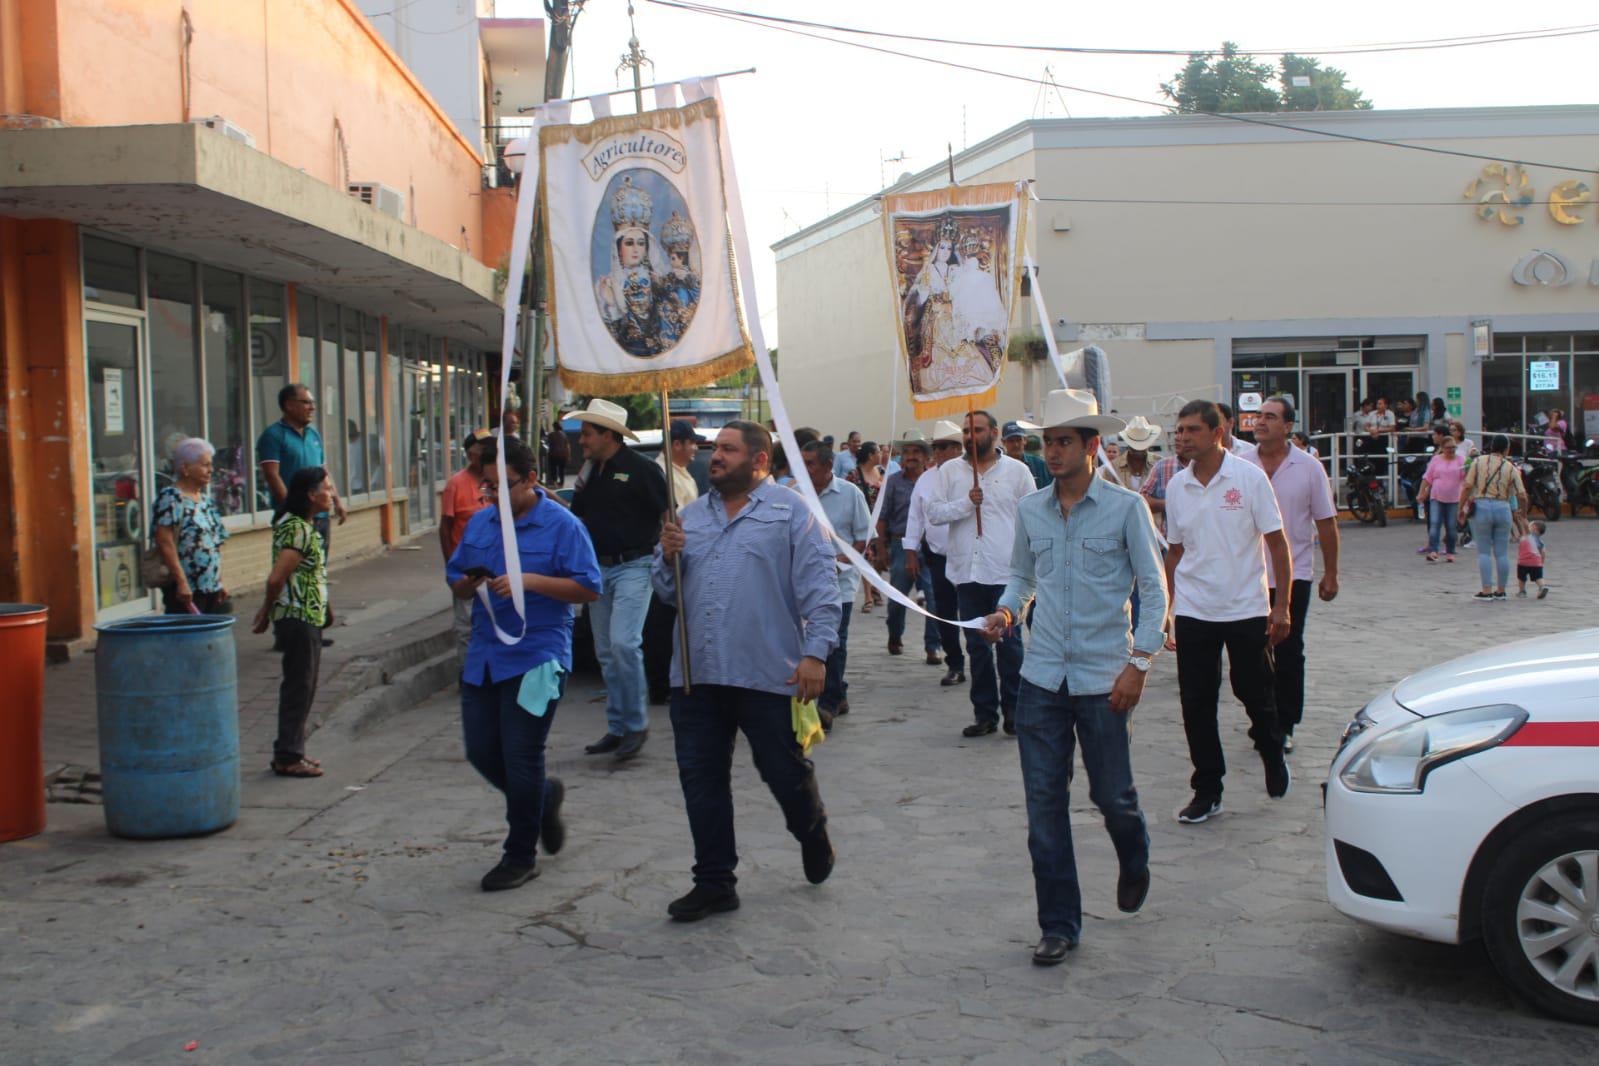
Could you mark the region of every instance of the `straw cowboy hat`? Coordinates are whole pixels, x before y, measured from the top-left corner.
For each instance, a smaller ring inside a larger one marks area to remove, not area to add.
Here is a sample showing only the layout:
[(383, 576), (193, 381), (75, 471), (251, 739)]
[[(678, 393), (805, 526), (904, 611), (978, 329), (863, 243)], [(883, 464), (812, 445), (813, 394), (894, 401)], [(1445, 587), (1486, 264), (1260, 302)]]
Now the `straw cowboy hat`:
[(1023, 423), (1023, 428), (1037, 430), (1063, 428), (1077, 428), (1090, 429), (1102, 435), (1119, 434), (1128, 424), (1120, 418), (1099, 414), (1097, 400), (1092, 392), (1068, 388), (1051, 391), (1046, 398), (1042, 417), (1039, 424)]
[(639, 437), (627, 427), (627, 409), (602, 398), (593, 398), (589, 403), (586, 409), (569, 412), (566, 417), (615, 431), (632, 440), (639, 441)]
[(1134, 415), (1120, 435), (1122, 443), (1135, 450), (1144, 451), (1153, 447), (1163, 438), (1163, 429), (1159, 426), (1151, 423), (1142, 415)]
[(964, 443), (963, 432), (960, 426), (948, 420), (940, 420), (935, 423), (932, 439), (932, 443), (949, 442)]

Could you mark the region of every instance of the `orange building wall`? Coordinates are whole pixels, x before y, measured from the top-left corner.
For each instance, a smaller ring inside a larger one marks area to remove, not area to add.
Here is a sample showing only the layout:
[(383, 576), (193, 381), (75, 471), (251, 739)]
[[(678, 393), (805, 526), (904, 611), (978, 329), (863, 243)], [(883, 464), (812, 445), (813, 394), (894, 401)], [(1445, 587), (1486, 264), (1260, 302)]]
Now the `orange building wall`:
[[(72, 125), (128, 125), (177, 122), (219, 114), (250, 132), (259, 150), (338, 188), (348, 180), (382, 182), (407, 196), (404, 220), (486, 262), (481, 201), (482, 160), (349, 0), (0, 0), (4, 8), (54, 6), (60, 82), (59, 118)], [(55, 59), (44, 46), (30, 49), (29, 65), (47, 68)]]

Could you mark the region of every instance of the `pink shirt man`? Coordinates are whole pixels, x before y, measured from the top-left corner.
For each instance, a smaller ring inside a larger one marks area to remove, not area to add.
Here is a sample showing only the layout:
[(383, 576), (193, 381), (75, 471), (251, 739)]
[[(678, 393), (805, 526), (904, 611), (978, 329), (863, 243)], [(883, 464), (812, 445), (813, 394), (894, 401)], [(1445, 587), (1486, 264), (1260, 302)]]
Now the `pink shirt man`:
[[(1277, 499), (1292, 557), (1292, 580), (1311, 581), (1314, 576), (1313, 548), (1316, 522), (1334, 517), (1336, 513), (1328, 477), (1320, 462), (1298, 448), (1290, 446), (1284, 459), (1269, 479)], [(1255, 452), (1241, 458), (1263, 469), (1263, 464)], [(1270, 587), (1279, 587), (1278, 575), (1270, 573)]]

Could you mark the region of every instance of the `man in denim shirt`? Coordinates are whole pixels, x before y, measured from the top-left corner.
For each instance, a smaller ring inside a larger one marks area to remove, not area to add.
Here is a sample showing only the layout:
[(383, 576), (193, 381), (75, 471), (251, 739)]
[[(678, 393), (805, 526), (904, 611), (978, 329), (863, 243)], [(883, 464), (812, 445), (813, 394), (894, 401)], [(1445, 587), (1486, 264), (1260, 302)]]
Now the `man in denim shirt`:
[[(1097, 452), (1099, 434), (1120, 432), (1122, 420), (1099, 414), (1091, 393), (1063, 388), (1046, 399), (1042, 441), (1053, 485), (1026, 497), (1018, 507), (1010, 576), (995, 613), (987, 617), (984, 637), (995, 642), (1017, 625), (1027, 599), (1038, 597), (1024, 662), (1016, 716), (1041, 936), (1032, 958), (1037, 965), (1057, 965), (1076, 944), (1081, 931), (1081, 900), (1071, 834), (1068, 792), (1076, 741), (1081, 741), (1091, 798), (1102, 813), (1120, 862), (1116, 903), (1123, 912), (1137, 912), (1147, 895), (1149, 838), (1131, 773), (1128, 717), (1140, 699), (1152, 656), (1161, 648), (1167, 589), (1150, 513), (1138, 495), (1094, 475), (1092, 456)], [(1135, 583), (1144, 608), (1138, 632), (1130, 635), (1128, 600)]]
[(769, 480), (771, 436), (758, 424), (735, 420), (719, 430), (710, 464), (711, 491), (679, 511), (680, 523), (665, 523), (653, 565), (654, 587), (663, 600), (677, 598), (673, 559), (680, 559), (686, 639), (677, 641), (671, 673), (671, 715), (681, 788), (694, 844), (693, 889), (667, 907), (671, 918), (689, 922), (739, 907), (734, 870), (737, 864), (730, 773), (736, 735), (743, 731), (758, 770), (782, 808), (788, 830), (801, 845), (804, 872), (813, 885), (826, 880), (835, 860), (814, 772), (794, 734), (791, 699), (814, 700), (822, 691), (827, 657), (837, 642), (841, 611), (833, 546), (798, 494)]

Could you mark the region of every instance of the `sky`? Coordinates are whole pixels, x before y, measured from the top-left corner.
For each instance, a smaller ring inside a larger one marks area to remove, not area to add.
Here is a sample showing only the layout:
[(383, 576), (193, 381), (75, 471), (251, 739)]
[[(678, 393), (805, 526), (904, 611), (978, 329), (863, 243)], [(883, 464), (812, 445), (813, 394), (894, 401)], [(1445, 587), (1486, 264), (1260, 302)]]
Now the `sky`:
[[(1173, 79), (1182, 57), (1090, 56), (853, 38), (876, 45), (1042, 80), (1048, 66), (1059, 90), (867, 51), (637, 0), (634, 15), (641, 46), (655, 69), (646, 68), (645, 84), (756, 67), (756, 73), (726, 78), (722, 86), (754, 258), (762, 323), (769, 346), (779, 345), (773, 242), (875, 193), (906, 171), (917, 171), (1028, 118), (1159, 115), (1164, 109), (1090, 95), (1066, 86), (1089, 88), (1159, 102), (1159, 83)], [(990, 0), (980, 4), (927, 0), (805, 0), (702, 0), (716, 6), (846, 26), (955, 39), (1121, 48), (1207, 49), (1228, 38), (1245, 47), (1315, 54), (1338, 47), (1542, 29), (1582, 23), (1560, 6), (1537, 8), (1464, 0), (1445, 6), (1358, 0), (1296, 9), (1278, 1), (1199, 5), (1158, 0), (1136, 5), (1045, 5), (1032, 0)], [(1591, 77), (1599, 33), (1532, 41), (1435, 50), (1324, 57), (1381, 109), (1599, 103)], [(627, 0), (588, 0), (574, 30), (567, 90), (575, 98), (625, 86), (616, 69), (629, 39)], [(540, 0), (497, 0), (499, 17), (544, 16)], [(1114, 189), (1080, 189), (1074, 196), (1116, 196)]]

